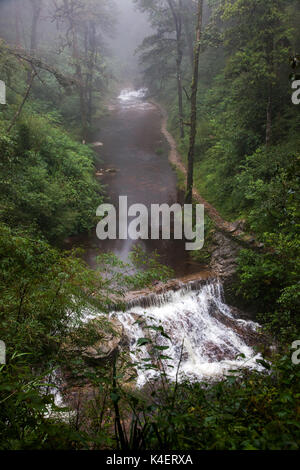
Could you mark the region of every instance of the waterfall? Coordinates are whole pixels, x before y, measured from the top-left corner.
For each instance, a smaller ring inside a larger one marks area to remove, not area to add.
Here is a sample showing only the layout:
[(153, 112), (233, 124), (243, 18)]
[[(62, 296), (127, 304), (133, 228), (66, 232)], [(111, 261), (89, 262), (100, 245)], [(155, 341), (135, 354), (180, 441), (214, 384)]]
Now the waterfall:
[(142, 88), (138, 90), (134, 90), (129, 88), (122, 90), (118, 98), (119, 100), (124, 102), (129, 101), (136, 101), (136, 100), (145, 98), (146, 94), (147, 94), (148, 90), (147, 88)]
[[(205, 283), (200, 281), (190, 283), (175, 291), (171, 291), (157, 295), (153, 294), (144, 298), (138, 299), (128, 305), (128, 309), (124, 312), (114, 312), (110, 315), (117, 318), (123, 324), (126, 336), (128, 337), (131, 357), (133, 363), (142, 363), (149, 366), (137, 368), (137, 386), (140, 387), (159, 373), (155, 370), (149, 369), (151, 345), (138, 347), (138, 339), (147, 338), (160, 347), (169, 348), (161, 350), (163, 355), (170, 358), (162, 360), (164, 370), (171, 379), (175, 379), (180, 362), (179, 379), (199, 380), (210, 381), (222, 376), (230, 370), (240, 368), (261, 368), (255, 360), (261, 356), (255, 353), (252, 347), (257, 339), (257, 332), (259, 325), (251, 321), (235, 318), (231, 308), (224, 302), (223, 289), (219, 281)], [(169, 339), (163, 336), (158, 331), (161, 326)]]
[(127, 110), (132, 109), (137, 110), (141, 110), (143, 111), (149, 109), (153, 109), (153, 104), (149, 103), (150, 102), (145, 101), (146, 95), (147, 97), (148, 90), (147, 88), (143, 88), (136, 90), (128, 88), (129, 89), (123, 89), (118, 97), (118, 101), (121, 106), (122, 110)]

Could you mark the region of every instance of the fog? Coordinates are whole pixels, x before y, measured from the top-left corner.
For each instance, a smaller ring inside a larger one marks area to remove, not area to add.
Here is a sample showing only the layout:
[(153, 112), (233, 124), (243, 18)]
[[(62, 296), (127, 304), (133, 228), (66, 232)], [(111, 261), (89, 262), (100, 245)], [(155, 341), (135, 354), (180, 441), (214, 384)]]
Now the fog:
[[(139, 12), (133, 0), (95, 0), (95, 5), (103, 4), (103, 12), (109, 12), (111, 18), (107, 21), (104, 13), (102, 22), (99, 26), (98, 34), (100, 39), (103, 53), (108, 57), (115, 76), (119, 79), (131, 80), (139, 75), (138, 57), (135, 52), (146, 36), (152, 33), (146, 14)], [(38, 52), (42, 55), (46, 53), (49, 56), (58, 52), (63, 45), (63, 25), (58, 23), (54, 18), (54, 8), (62, 2), (51, 0), (13, 0), (0, 0), (0, 37), (5, 39), (9, 43), (19, 46), (27, 50), (30, 48), (34, 10), (37, 4), (41, 10), (38, 17), (37, 28), (37, 33), (39, 45)]]
[(124, 78), (126, 77), (129, 79), (137, 78), (139, 72), (138, 57), (135, 53), (137, 48), (148, 35), (152, 33), (152, 30), (147, 18), (147, 15), (138, 11), (132, 0), (116, 0), (118, 13), (118, 21), (116, 26), (112, 49), (113, 55), (118, 62)]

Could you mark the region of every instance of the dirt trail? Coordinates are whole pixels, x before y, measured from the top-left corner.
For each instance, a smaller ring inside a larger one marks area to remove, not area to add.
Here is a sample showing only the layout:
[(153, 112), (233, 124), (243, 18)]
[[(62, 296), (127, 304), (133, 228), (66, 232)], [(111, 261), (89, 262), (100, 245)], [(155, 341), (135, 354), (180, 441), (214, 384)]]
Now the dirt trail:
[[(199, 194), (199, 193), (194, 187), (193, 192), (193, 198), (199, 203), (204, 205), (206, 212), (215, 225), (218, 230), (234, 239), (238, 243), (250, 246), (253, 248), (262, 249), (264, 245), (256, 241), (254, 236), (248, 234), (241, 229), (241, 221), (231, 223), (223, 219), (217, 210)], [(161, 130), (167, 141), (170, 147), (169, 154), (169, 161), (180, 171), (186, 176), (187, 172), (186, 168), (177, 149), (176, 141), (167, 129), (168, 116), (166, 111), (158, 102), (152, 102), (157, 106), (161, 113), (162, 117)]]

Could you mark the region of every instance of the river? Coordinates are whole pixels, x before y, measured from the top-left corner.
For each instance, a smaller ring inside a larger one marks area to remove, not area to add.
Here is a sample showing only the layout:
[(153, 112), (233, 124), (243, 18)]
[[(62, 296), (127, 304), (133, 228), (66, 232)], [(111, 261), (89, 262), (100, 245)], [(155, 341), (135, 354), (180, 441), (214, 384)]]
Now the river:
[[(161, 255), (161, 261), (173, 269), (177, 278), (197, 272), (199, 275), (197, 280), (183, 283), (181, 288), (168, 291), (162, 294), (158, 293), (129, 304), (125, 312), (111, 312), (110, 316), (122, 325), (130, 352), (132, 362), (146, 365), (138, 368), (137, 386), (142, 386), (157, 374), (156, 370), (149, 369), (150, 357), (149, 347), (139, 347), (139, 341), (146, 336), (163, 350), (169, 359), (163, 360), (163, 366), (170, 377), (187, 377), (191, 380), (214, 380), (235, 368), (260, 368), (256, 361), (260, 356), (255, 353), (253, 348), (258, 342), (258, 325), (252, 321), (241, 319), (231, 307), (226, 304), (224, 297), (222, 283), (216, 279), (206, 280), (209, 272), (202, 267), (192, 262), (186, 249), (184, 241), (167, 241), (98, 240), (95, 234), (81, 236), (75, 243), (84, 246), (86, 260), (91, 267), (96, 268), (96, 258), (100, 253), (112, 251), (125, 262), (134, 243), (140, 243), (149, 255), (155, 250)], [(102, 184), (106, 185), (108, 201), (117, 207), (119, 195), (128, 196), (128, 204), (141, 203), (148, 207), (153, 203), (169, 203), (182, 202), (182, 194), (178, 191), (176, 175), (168, 160), (168, 147), (161, 133), (161, 115), (156, 106), (145, 99), (145, 91), (126, 89), (109, 105), (109, 115), (103, 120), (101, 130), (96, 136), (97, 140), (94, 144), (98, 157), (96, 162), (97, 176)], [(162, 327), (167, 336), (157, 334), (157, 330)], [(89, 312), (87, 318), (94, 318), (93, 312)], [(180, 364), (180, 372), (176, 372)]]
[[(106, 201), (118, 208), (119, 196), (128, 196), (128, 206), (136, 203), (143, 204), (149, 209), (151, 204), (174, 203), (183, 201), (183, 195), (177, 186), (177, 177), (168, 160), (168, 145), (161, 131), (161, 115), (156, 106), (144, 100), (145, 91), (124, 89), (119, 96), (109, 104), (109, 114), (101, 123), (101, 131), (95, 133), (96, 169), (96, 176), (101, 184), (106, 186)], [(72, 239), (72, 244), (84, 247), (85, 259), (91, 267), (97, 268), (96, 259), (99, 254), (105, 252), (113, 252), (123, 261), (127, 261), (129, 252), (135, 244), (139, 244), (150, 256), (155, 250), (160, 256), (161, 262), (174, 270), (176, 278), (189, 274), (199, 272), (205, 268), (194, 262), (185, 248), (185, 242), (181, 240), (111, 240), (99, 241), (95, 231), (89, 235), (85, 234)]]

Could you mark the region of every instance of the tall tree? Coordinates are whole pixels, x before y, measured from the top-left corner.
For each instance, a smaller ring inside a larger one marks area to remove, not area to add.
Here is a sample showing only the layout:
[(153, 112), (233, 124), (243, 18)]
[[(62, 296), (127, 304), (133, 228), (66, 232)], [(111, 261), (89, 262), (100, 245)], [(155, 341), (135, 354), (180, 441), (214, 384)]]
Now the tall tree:
[[(263, 121), (264, 133), (264, 140), (267, 147), (271, 144), (274, 113), (276, 112), (276, 89), (280, 90), (279, 81), (282, 65), (289, 53), (291, 42), (291, 30), (288, 26), (287, 7), (291, 3), (286, 0), (254, 0), (250, 2), (246, 0), (231, 0), (222, 4), (222, 17), (226, 28), (224, 36), (226, 48), (230, 58), (228, 62), (228, 71), (230, 75), (230, 67), (235, 77), (239, 74), (243, 76), (243, 82), (239, 79), (238, 89), (244, 94), (244, 103), (248, 96), (246, 89), (251, 87), (251, 91), (257, 95), (249, 106), (257, 106), (256, 100), (260, 101), (262, 110), (258, 119)], [(248, 27), (251, 20), (251, 28)]]
[(186, 41), (188, 53), (191, 65), (192, 67), (193, 65), (193, 34), (191, 24), (193, 23), (189, 20), (192, 18), (194, 12), (193, 11), (194, 6), (192, 0), (186, 0), (185, 2), (185, 6), (183, 9), (181, 6), (182, 14), (182, 19), (184, 30)]
[(43, 5), (43, 0), (30, 0), (30, 2), (32, 10), (32, 19), (30, 37), (30, 54), (33, 55), (36, 51), (37, 47), (38, 35), (38, 25), (41, 15), (41, 13)]
[(104, 48), (100, 31), (107, 32), (113, 28), (113, 12), (107, 7), (112, 5), (109, 5), (106, 0), (97, 1), (95, 0), (87, 0), (85, 3), (80, 0), (58, 0), (54, 2), (53, 20), (56, 20), (58, 27), (63, 33), (64, 38), (62, 48), (68, 47), (71, 52), (74, 71), (78, 85), (78, 90), (80, 105), (80, 113), (83, 142), (87, 139), (92, 120), (93, 106), (93, 93), (95, 89), (96, 78), (103, 78), (103, 70), (102, 56), (100, 52), (100, 47)]
[(187, 187), (186, 192), (186, 203), (192, 203), (193, 181), (194, 173), (194, 165), (195, 143), (197, 131), (197, 97), (199, 77), (199, 62), (201, 46), (202, 27), (203, 9), (203, 0), (198, 0), (197, 11), (196, 34), (196, 39), (194, 47), (193, 66), (193, 75), (191, 89), (191, 99), (190, 101), (191, 105), (190, 124), (190, 135), (188, 157)]
[[(184, 126), (183, 86), (182, 69), (182, 65), (184, 54), (188, 46), (191, 46), (190, 39), (190, 34), (188, 16), (190, 9), (186, 10), (189, 4), (180, 0), (135, 0), (141, 10), (148, 13), (152, 27), (156, 30), (155, 34), (145, 40), (141, 49), (149, 52), (143, 54), (142, 58), (146, 62), (152, 59), (155, 52), (156, 51), (153, 69), (159, 70), (159, 75), (163, 77), (162, 71), (160, 63), (157, 59), (158, 55), (166, 54), (166, 62), (168, 63), (168, 56), (171, 56), (175, 62), (177, 88), (178, 114), (180, 137), (184, 138), (185, 133)], [(170, 69), (168, 69), (164, 79), (170, 80)], [(162, 69), (166, 69), (166, 63)], [(149, 73), (149, 67), (145, 72)]]
[(180, 136), (183, 140), (185, 134), (184, 130), (183, 107), (183, 98), (182, 77), (181, 68), (183, 55), (182, 32), (182, 25), (183, 21), (182, 17), (183, 13), (183, 9), (182, 0), (178, 0), (178, 5), (175, 4), (174, 0), (167, 0), (173, 18), (176, 35), (176, 49), (177, 53), (176, 60), (176, 70), (177, 82), (178, 102), (179, 122), (180, 132)]

